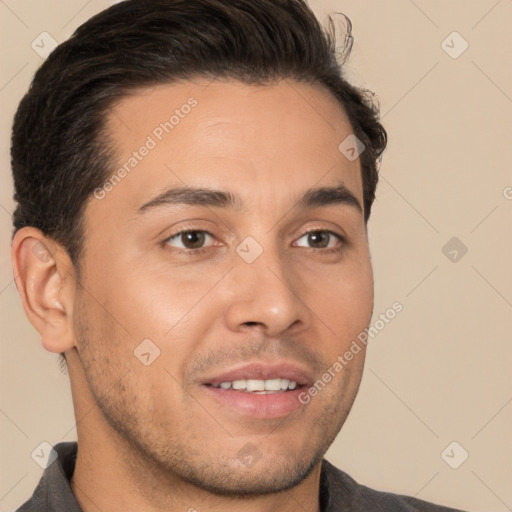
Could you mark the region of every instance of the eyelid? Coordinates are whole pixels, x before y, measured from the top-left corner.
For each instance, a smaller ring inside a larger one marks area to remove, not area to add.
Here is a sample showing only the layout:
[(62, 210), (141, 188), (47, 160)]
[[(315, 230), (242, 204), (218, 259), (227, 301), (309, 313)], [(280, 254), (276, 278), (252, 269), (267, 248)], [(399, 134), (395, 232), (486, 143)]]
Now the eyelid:
[[(318, 227), (316, 228), (312, 228), (303, 233), (299, 238), (297, 238), (296, 242), (302, 238), (312, 233), (324, 232), (334, 236), (334, 237), (338, 239), (340, 245), (346, 244), (347, 240), (345, 236), (333, 230), (322, 227)], [(315, 248), (311, 247), (310, 249), (322, 251), (336, 250), (336, 247), (319, 248)]]

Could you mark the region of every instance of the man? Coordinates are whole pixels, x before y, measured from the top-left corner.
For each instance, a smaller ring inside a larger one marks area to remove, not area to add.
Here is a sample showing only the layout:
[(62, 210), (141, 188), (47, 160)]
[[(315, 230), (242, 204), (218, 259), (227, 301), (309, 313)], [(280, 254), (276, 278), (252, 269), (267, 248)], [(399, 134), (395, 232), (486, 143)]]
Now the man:
[[(373, 280), (366, 229), (377, 182), (377, 165), (387, 140), (376, 109), (342, 75), (333, 37), (324, 32), (308, 7), (300, 0), (128, 0), (94, 16), (51, 54), (35, 77), (15, 116), (12, 155), (16, 206), (12, 252), (16, 282), (27, 316), (40, 333), (44, 348), (64, 356), (70, 376), (79, 443), (61, 443), (32, 498), (18, 510), (85, 511), (176, 510), (312, 511), (448, 511), (445, 507), (366, 488), (322, 459), (347, 417), (358, 390), (364, 364), (365, 344), (352, 345), (372, 320)], [(354, 356), (341, 363), (338, 356), (351, 350)]]

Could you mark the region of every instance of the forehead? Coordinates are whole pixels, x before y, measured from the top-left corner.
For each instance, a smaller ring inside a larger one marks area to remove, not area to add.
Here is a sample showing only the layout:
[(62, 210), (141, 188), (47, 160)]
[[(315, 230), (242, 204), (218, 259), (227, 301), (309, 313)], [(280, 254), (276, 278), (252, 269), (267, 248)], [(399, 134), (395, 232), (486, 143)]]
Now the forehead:
[(362, 190), (359, 160), (349, 160), (338, 148), (353, 131), (340, 103), (325, 88), (286, 80), (273, 85), (247, 85), (236, 81), (184, 82), (157, 86), (137, 91), (114, 105), (107, 117), (107, 130), (115, 148), (116, 160), (112, 169), (111, 184), (102, 206), (120, 207), (127, 214), (134, 211), (154, 193), (173, 185), (235, 189), (238, 196), (255, 199), (269, 197), (289, 196), (292, 189), (302, 190), (317, 184), (324, 185), (344, 183), (362, 203)]

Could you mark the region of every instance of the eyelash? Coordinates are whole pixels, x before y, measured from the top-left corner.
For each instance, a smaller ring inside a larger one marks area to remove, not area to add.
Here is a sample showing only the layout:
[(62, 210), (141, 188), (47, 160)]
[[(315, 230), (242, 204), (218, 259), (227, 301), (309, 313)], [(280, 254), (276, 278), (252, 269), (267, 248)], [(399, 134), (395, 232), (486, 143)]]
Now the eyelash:
[[(185, 249), (172, 247), (168, 243), (170, 240), (175, 239), (186, 233), (203, 233), (214, 238), (215, 238), (213, 234), (206, 230), (194, 229), (185, 229), (171, 235), (164, 240), (163, 244), (168, 251), (180, 254), (186, 254), (190, 256), (199, 255), (209, 250), (211, 246), (194, 249), (186, 248)], [(316, 251), (320, 251), (323, 253), (330, 253), (341, 252), (342, 248), (346, 242), (346, 238), (342, 235), (331, 230), (325, 229), (312, 229), (305, 232), (300, 236), (298, 240), (312, 233), (326, 233), (337, 238), (340, 244), (336, 247), (326, 248), (318, 248), (310, 247), (309, 249)]]

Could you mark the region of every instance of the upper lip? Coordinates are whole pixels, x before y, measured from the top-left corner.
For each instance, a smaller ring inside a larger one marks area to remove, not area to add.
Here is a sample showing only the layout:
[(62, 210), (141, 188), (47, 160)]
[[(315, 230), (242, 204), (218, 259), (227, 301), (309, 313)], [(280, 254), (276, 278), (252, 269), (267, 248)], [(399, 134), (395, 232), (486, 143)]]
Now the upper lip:
[(231, 382), (237, 380), (247, 380), (251, 379), (260, 380), (265, 380), (279, 378), (287, 379), (303, 386), (308, 385), (313, 381), (309, 371), (303, 369), (298, 365), (286, 362), (275, 364), (267, 364), (259, 362), (246, 363), (242, 366), (235, 367), (202, 379), (202, 383), (217, 386), (224, 382)]

